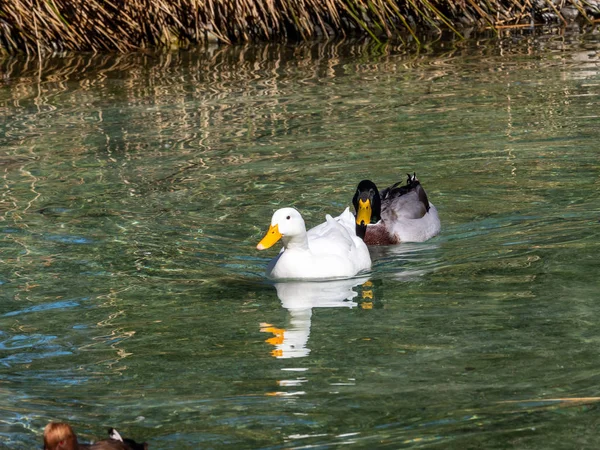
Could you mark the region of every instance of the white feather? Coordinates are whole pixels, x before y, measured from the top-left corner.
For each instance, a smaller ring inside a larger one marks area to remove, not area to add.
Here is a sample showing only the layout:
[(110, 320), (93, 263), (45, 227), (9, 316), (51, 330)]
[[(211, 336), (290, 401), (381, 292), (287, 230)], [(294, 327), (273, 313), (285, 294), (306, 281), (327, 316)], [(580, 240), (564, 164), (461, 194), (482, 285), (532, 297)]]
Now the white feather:
[(116, 429), (112, 428), (109, 436), (110, 438), (118, 441), (123, 442), (123, 439)]
[(284, 248), (275, 259), (271, 261), (267, 268), (267, 277), (274, 279), (328, 279), (352, 277), (371, 268), (371, 261), (368, 249), (362, 240), (355, 235), (354, 228), (354, 219), (348, 208), (339, 216), (335, 218), (327, 215), (325, 222), (311, 229), (307, 232), (302, 218), (299, 212), (292, 208), (283, 208), (274, 213), (271, 225), (277, 225), (283, 237)]

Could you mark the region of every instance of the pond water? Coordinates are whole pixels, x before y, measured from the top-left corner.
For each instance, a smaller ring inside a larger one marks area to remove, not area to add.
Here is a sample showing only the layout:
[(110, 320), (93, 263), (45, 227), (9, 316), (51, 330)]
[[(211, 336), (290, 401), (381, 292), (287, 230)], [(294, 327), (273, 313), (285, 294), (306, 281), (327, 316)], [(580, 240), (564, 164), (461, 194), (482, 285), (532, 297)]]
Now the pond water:
[[(0, 295), (0, 446), (17, 449), (40, 448), (42, 428), (51, 420), (69, 421), (83, 441), (103, 438), (109, 425), (155, 449), (302, 448), (594, 448), (600, 446), (600, 293), (598, 256), (600, 249), (600, 34), (534, 37), (523, 34), (503, 39), (437, 44), (416, 53), (358, 43), (207, 48), (164, 54), (66, 56), (44, 59), (6, 59), (0, 62)], [(443, 232), (427, 242), (372, 249), (373, 270), (362, 278), (332, 283), (269, 283), (263, 271), (278, 249), (255, 250), (277, 207), (295, 205), (311, 227), (348, 207), (359, 179), (371, 178), (382, 187), (416, 172), (440, 214)]]

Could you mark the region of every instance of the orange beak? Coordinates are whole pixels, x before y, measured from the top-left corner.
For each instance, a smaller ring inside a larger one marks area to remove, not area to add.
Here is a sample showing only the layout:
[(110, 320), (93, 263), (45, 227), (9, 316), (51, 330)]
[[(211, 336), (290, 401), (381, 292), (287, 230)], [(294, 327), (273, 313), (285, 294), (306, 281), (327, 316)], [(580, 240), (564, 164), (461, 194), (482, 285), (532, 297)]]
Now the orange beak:
[(270, 226), (268, 231), (261, 241), (258, 243), (257, 248), (258, 250), (262, 250), (270, 248), (272, 246), (282, 238), (282, 234), (278, 231), (278, 224)]

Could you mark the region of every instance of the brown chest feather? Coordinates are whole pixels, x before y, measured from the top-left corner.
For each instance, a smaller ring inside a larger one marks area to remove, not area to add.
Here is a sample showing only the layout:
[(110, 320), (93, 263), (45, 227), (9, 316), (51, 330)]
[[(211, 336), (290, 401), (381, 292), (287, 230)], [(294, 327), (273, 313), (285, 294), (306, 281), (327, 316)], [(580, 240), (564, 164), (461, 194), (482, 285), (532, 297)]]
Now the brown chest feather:
[(399, 243), (399, 240), (394, 236), (390, 235), (385, 227), (377, 226), (369, 226), (365, 234), (364, 241), (367, 245), (394, 245)]

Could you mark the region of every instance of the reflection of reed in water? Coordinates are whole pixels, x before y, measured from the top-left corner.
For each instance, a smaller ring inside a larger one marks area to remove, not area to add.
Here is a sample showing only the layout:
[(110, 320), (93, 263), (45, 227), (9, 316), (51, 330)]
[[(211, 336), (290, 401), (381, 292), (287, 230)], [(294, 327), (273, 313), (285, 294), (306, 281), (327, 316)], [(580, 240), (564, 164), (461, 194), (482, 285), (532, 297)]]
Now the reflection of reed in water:
[[(83, 186), (89, 180), (106, 179), (106, 175), (90, 173), (88, 158), (93, 155), (108, 169), (114, 168), (120, 179), (110, 180), (111, 187), (118, 186), (129, 196), (145, 195), (148, 191), (181, 189), (201, 178), (220, 176), (223, 168), (241, 167), (251, 162), (294, 158), (289, 149), (289, 138), (300, 140), (346, 122), (349, 112), (357, 117), (372, 112), (368, 103), (364, 108), (340, 104), (340, 91), (333, 85), (324, 85), (322, 80), (342, 77), (395, 76), (414, 86), (414, 101), (434, 102), (425, 106), (441, 113), (452, 111), (442, 92), (431, 92), (432, 85), (420, 82), (438, 80), (462, 72), (469, 63), (463, 56), (477, 57), (489, 60), (489, 76), (498, 77), (498, 66), (493, 59), (498, 54), (529, 54), (537, 48), (550, 49), (560, 45), (552, 40), (523, 40), (517, 45), (509, 41), (496, 41), (476, 47), (454, 47), (432, 55), (425, 51), (414, 55), (398, 55), (399, 48), (392, 45), (382, 48), (367, 42), (337, 42), (290, 47), (276, 44), (220, 48), (207, 46), (193, 53), (143, 54), (48, 57), (42, 60), (6, 58), (0, 62), (1, 83), (7, 83), (0, 99), (0, 105), (9, 107), (5, 122), (6, 131), (0, 138), (0, 143), (6, 154), (0, 161), (0, 169), (16, 170), (15, 161), (25, 161), (18, 166), (23, 170), (46, 160), (42, 148), (59, 147), (71, 166), (62, 169), (64, 178), (79, 176), (76, 183)], [(577, 117), (568, 111), (571, 92), (550, 88), (551, 80), (546, 80), (547, 89), (539, 100), (540, 107), (528, 112), (528, 119), (539, 124), (540, 129), (564, 126), (564, 117)], [(530, 105), (530, 98), (520, 102), (510, 95), (521, 90), (517, 86), (507, 90), (507, 104), (512, 109), (507, 124), (507, 134), (519, 118), (517, 108)], [(298, 95), (296, 86), (319, 86), (320, 107), (316, 109), (307, 94)], [(126, 172), (131, 163), (143, 160), (161, 161), (150, 171)], [(407, 114), (419, 114), (423, 108), (417, 104), (404, 107)], [(41, 135), (42, 128), (61, 129), (60, 133)], [(539, 69), (539, 61), (532, 59), (524, 68)], [(82, 186), (73, 197), (85, 197), (86, 187)], [(559, 44), (566, 47), (574, 37), (565, 36)], [(564, 86), (564, 80), (557, 71), (555, 82)], [(370, 55), (367, 64), (355, 55)], [(246, 140), (251, 151), (239, 148)], [(247, 173), (242, 171), (232, 177), (238, 179)], [(278, 181), (286, 181), (285, 177), (278, 172)], [(175, 152), (178, 158), (166, 159)], [(89, 170), (77, 170), (79, 164)], [(3, 201), (0, 210), (9, 207)], [(590, 67), (598, 62), (591, 58)]]
[[(261, 331), (271, 333), (275, 336), (265, 341), (276, 348), (270, 353), (276, 358), (295, 358), (308, 356), (310, 352), (307, 343), (310, 335), (312, 308), (334, 308), (338, 307), (353, 308), (359, 304), (353, 300), (359, 295), (353, 288), (360, 285), (368, 285), (368, 279), (364, 277), (352, 279), (321, 282), (292, 282), (276, 283), (275, 288), (284, 308), (289, 311), (289, 323), (285, 329), (277, 328), (270, 324), (261, 324)], [(367, 292), (371, 292), (367, 287)]]
[[(183, 228), (194, 229), (192, 223), (223, 223), (245, 213), (250, 220), (263, 212), (255, 207), (253, 196), (262, 191), (288, 190), (291, 183), (298, 182), (298, 167), (306, 168), (318, 187), (332, 191), (335, 200), (347, 201), (351, 186), (331, 186), (350, 151), (334, 137), (344, 124), (365, 124), (365, 131), (373, 127), (372, 117), (391, 108), (403, 112), (392, 121), (403, 121), (407, 131), (424, 111), (434, 111), (443, 124), (461, 105), (451, 85), (437, 80), (452, 79), (468, 70), (471, 75), (506, 87), (507, 135), (522, 121), (534, 123), (540, 136), (559, 127), (573, 129), (582, 112), (572, 97), (587, 94), (588, 88), (569, 85), (564, 71), (548, 70), (543, 89), (523, 97), (520, 77), (513, 78), (500, 62), (509, 54), (532, 54), (538, 48), (549, 49), (567, 47), (576, 37), (565, 36), (561, 41), (524, 39), (517, 45), (506, 41), (484, 42), (478, 47), (453, 47), (443, 52), (400, 55), (396, 46), (377, 47), (363, 41), (291, 46), (276, 45), (202, 48), (193, 53), (143, 54), (48, 57), (44, 59), (8, 58), (0, 60), (0, 107), (6, 111), (0, 142), (0, 176), (5, 187), (0, 196), (0, 219), (10, 232), (4, 237), (12, 247), (9, 263), (15, 262), (22, 276), (37, 277), (40, 258), (30, 258), (31, 267), (22, 267), (23, 255), (35, 255), (40, 243), (30, 233), (43, 227), (53, 233), (103, 240), (116, 235), (123, 243), (130, 236), (158, 235), (155, 217), (162, 216), (169, 225), (178, 210), (192, 209), (215, 181), (228, 189), (218, 189), (204, 206), (210, 221), (200, 214), (179, 216), (192, 218)], [(390, 97), (388, 83), (370, 82), (368, 90), (344, 98), (346, 86), (368, 79), (389, 78), (401, 89), (410, 85), (411, 91), (392, 96), (391, 104), (379, 105), (382, 98)], [(303, 149), (318, 142), (330, 146), (330, 161), (324, 161), (316, 173), (310, 157), (302, 160)], [(368, 149), (373, 137), (359, 128), (354, 138), (357, 155)], [(558, 168), (559, 158), (537, 158), (535, 163), (540, 173)], [(527, 158), (509, 148), (510, 168), (514, 175)], [(506, 192), (507, 200), (497, 207), (509, 210), (516, 194), (532, 196), (533, 189)], [(149, 244), (144, 241), (139, 248), (124, 248), (136, 260), (145, 259)], [(545, 66), (538, 58), (522, 58), (519, 68), (535, 70)], [(153, 243), (153, 255), (163, 255), (166, 262), (175, 260), (158, 242)], [(228, 238), (239, 241), (239, 223), (233, 222)], [(598, 58), (590, 54), (588, 75), (597, 70)], [(207, 225), (201, 243), (217, 234)], [(481, 76), (473, 73), (473, 56), (483, 71)], [(568, 52), (562, 51), (561, 58), (557, 60), (568, 64)], [(316, 212), (323, 204), (307, 206)], [(485, 170), (496, 171), (494, 164)], [(105, 236), (103, 224), (110, 230)]]
[[(220, 48), (206, 47), (197, 51), (151, 55), (144, 54), (49, 57), (43, 60), (6, 58), (0, 61), (1, 83), (10, 83), (10, 90), (0, 102), (18, 106), (10, 109), (6, 121), (9, 131), (14, 128), (33, 137), (39, 136), (39, 129), (27, 130), (19, 106), (30, 115), (27, 102), (33, 102), (39, 114), (54, 114), (59, 103), (61, 116), (52, 117), (57, 126), (69, 112), (70, 125), (76, 125), (81, 133), (68, 145), (72, 152), (92, 143), (115, 159), (138, 153), (150, 156), (175, 148), (180, 151), (213, 150), (225, 138), (243, 136), (255, 142), (287, 135), (302, 135), (321, 128), (323, 118), (342, 122), (347, 111), (335, 106), (340, 93), (321, 86), (322, 109), (307, 117), (298, 98), (291, 102), (290, 81), (320, 84), (323, 79), (359, 74), (383, 76), (402, 73), (409, 68), (415, 94), (430, 95), (429, 86), (416, 86), (421, 81), (437, 80), (462, 70), (463, 56), (494, 58), (500, 51), (503, 57), (510, 54), (529, 54), (537, 48), (550, 50), (560, 45), (553, 41), (523, 39), (517, 44), (508, 40), (491, 41), (476, 47), (451, 47), (432, 56), (425, 51), (411, 55), (399, 55), (400, 48), (390, 45), (382, 49), (367, 42), (341, 42), (290, 47), (276, 44)], [(245, 161), (239, 153), (231, 154), (230, 149), (222, 147), (224, 163), (239, 164)], [(549, 96), (553, 89), (547, 88), (547, 109), (564, 108), (564, 102)], [(115, 100), (128, 102), (129, 108), (122, 113), (115, 109)], [(297, 128), (296, 118), (306, 119), (301, 134)], [(353, 58), (357, 55), (370, 55), (368, 64)], [(559, 43), (564, 46), (578, 38), (566, 36)], [(160, 149), (147, 143), (160, 139), (163, 145)], [(497, 76), (497, 64), (490, 64), (490, 74)], [(529, 64), (532, 69), (539, 69), (539, 62), (533, 59)], [(8, 132), (4, 138), (11, 144), (10, 136), (18, 134)], [(135, 132), (130, 128), (125, 124), (135, 124)], [(82, 104), (89, 106), (84, 111), (79, 110)], [(565, 84), (557, 74), (557, 83)], [(513, 108), (519, 105), (513, 100)]]
[(112, 350), (110, 356), (103, 360), (94, 362), (94, 365), (104, 366), (111, 372), (117, 372), (121, 373), (127, 370), (128, 366), (124, 360), (134, 354), (125, 349), (126, 341), (135, 335), (137, 331), (128, 326), (129, 330), (115, 324), (114, 322), (122, 322), (123, 318), (127, 313), (120, 304), (119, 294), (129, 289), (123, 289), (117, 292), (113, 290), (106, 295), (98, 296), (98, 300), (106, 300), (97, 306), (103, 308), (110, 308), (107, 317), (96, 324), (99, 329), (106, 329), (108, 333), (92, 338), (93, 342), (84, 345), (80, 347), (79, 351), (91, 351), (110, 348)]

